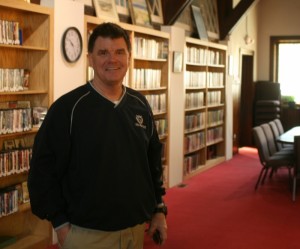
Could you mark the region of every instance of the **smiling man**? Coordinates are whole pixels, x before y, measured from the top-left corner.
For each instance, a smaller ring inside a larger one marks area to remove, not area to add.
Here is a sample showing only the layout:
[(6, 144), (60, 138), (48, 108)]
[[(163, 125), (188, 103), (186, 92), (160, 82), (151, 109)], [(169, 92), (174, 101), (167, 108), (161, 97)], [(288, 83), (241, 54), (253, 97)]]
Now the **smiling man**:
[(154, 237), (156, 242), (163, 244), (167, 238), (166, 209), (163, 199), (165, 192), (162, 181), (161, 145), (156, 129), (151, 109), (144, 96), (138, 92), (122, 85), (123, 79), (128, 69), (131, 55), (131, 44), (127, 32), (117, 25), (112, 23), (103, 23), (95, 28), (89, 40), (88, 49), (88, 57), (90, 65), (94, 70), (94, 79), (66, 94), (53, 103), (35, 139), (28, 181), (32, 212), (42, 219), (49, 219), (57, 233), (60, 248), (67, 249), (97, 248), (106, 249), (142, 249), (146, 223), (150, 222), (148, 234)]

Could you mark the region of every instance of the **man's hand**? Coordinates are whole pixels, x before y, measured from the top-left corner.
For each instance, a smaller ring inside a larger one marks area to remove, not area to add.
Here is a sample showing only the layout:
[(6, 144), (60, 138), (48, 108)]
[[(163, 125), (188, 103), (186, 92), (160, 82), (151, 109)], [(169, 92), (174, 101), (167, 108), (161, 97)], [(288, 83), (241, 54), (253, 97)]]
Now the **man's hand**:
[(147, 233), (148, 233), (149, 236), (153, 237), (154, 234), (156, 230), (159, 232), (160, 239), (161, 243), (159, 244), (163, 245), (165, 242), (167, 238), (167, 227), (166, 218), (164, 214), (162, 213), (155, 213), (152, 218), (150, 222), (150, 226)]

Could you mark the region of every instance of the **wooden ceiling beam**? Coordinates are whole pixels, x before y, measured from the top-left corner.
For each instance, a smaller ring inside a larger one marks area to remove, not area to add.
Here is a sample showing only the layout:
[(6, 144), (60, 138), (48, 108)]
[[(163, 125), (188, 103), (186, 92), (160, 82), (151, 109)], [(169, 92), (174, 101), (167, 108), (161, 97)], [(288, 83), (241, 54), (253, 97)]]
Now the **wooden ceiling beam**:
[(217, 0), (218, 8), (219, 29), (220, 35), (220, 39), (223, 40), (225, 39), (232, 29), (249, 8), (256, 0), (241, 0), (234, 9), (232, 6), (233, 6), (232, 0)]
[(185, 8), (190, 5), (193, 1), (194, 0), (162, 0), (162, 5), (164, 20), (164, 24), (167, 25), (173, 25), (176, 21)]

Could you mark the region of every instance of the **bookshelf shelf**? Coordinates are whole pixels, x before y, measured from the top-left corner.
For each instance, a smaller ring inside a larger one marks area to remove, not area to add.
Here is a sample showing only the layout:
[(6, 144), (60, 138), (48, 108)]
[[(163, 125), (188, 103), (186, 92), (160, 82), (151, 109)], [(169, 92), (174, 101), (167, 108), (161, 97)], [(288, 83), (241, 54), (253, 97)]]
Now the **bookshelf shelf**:
[(0, 44), (0, 48), (11, 49), (24, 50), (24, 51), (28, 50), (37, 51), (42, 51), (47, 52), (48, 50), (48, 48), (46, 47), (31, 46), (21, 45), (10, 45)]
[(134, 57), (135, 60), (143, 61), (158, 62), (167, 62), (167, 59), (154, 59), (148, 58), (138, 57)]
[(37, 95), (48, 94), (48, 91), (46, 90), (30, 90), (26, 91), (22, 91), (6, 92), (0, 92), (0, 95), (5, 95), (9, 96), (14, 95)]
[(183, 172), (184, 180), (225, 160), (225, 110), (226, 106), (225, 99), (226, 57), (226, 46), (218, 44), (187, 37), (185, 43), (185, 66), (184, 70), (185, 76), (185, 117), (184, 140), (185, 144), (184, 153), (184, 163)]
[[(26, 108), (30, 111), (26, 117), (29, 123), (33, 122), (31, 112), (33, 107), (49, 107), (52, 102), (53, 58), (53, 9), (48, 8), (35, 4), (31, 4), (24, 1), (14, 0), (0, 0), (0, 20), (14, 25), (16, 33), (22, 33), (22, 36), (13, 35), (14, 39), (9, 39), (6, 37), (12, 37), (12, 33), (2, 34), (0, 41), (0, 51), (1, 55), (0, 64), (0, 68), (2, 73), (6, 70), (10, 70), (6, 81), (1, 81), (1, 90), (0, 95), (2, 104), (6, 103), (10, 103), (9, 107), (1, 110), (1, 115), (7, 115), (11, 110)], [(15, 203), (18, 207), (17, 211), (4, 216), (0, 217), (0, 238), (7, 236), (13, 238), (13, 243), (5, 248), (10, 249), (43, 249), (51, 244), (52, 236), (52, 228), (49, 222), (42, 221), (31, 213), (30, 203)], [(20, 129), (11, 129), (8, 131), (19, 131), (14, 133), (5, 133), (7, 130), (1, 130), (0, 141), (0, 150), (3, 156), (7, 156), (13, 152), (23, 153), (23, 150), (29, 153), (36, 133), (39, 129), (27, 124), (24, 132)], [(21, 164), (14, 164), (15, 168), (0, 172), (0, 193), (6, 193), (13, 190), (19, 197), (26, 188), (20, 188), (24, 182), (26, 183), (28, 175), (28, 169), (23, 168)], [(26, 70), (26, 75), (29, 71), (29, 84), (22, 88), (15, 88), (15, 82), (23, 82), (23, 75), (18, 72), (11, 78), (11, 74), (13, 70)], [(20, 140), (24, 142), (26, 147), (7, 147), (8, 142), (13, 142), (20, 145)], [(11, 103), (25, 103), (29, 106), (14, 105), (13, 107)], [(12, 115), (21, 115), (17, 111)], [(19, 119), (13, 116), (14, 121)], [(6, 86), (7, 82), (9, 82), (9, 87)], [(17, 122), (14, 122), (14, 128)]]

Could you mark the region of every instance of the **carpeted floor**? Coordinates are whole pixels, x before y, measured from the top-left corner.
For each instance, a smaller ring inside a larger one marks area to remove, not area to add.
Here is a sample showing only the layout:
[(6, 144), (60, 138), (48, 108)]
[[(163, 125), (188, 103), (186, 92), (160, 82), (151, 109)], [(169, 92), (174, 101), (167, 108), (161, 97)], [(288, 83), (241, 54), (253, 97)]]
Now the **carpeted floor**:
[[(233, 157), (233, 159), (225, 162), (188, 180), (185, 187), (174, 187), (167, 190), (166, 201), (169, 207), (168, 224), (168, 240), (162, 248), (167, 249), (289, 249), (300, 249), (299, 243), (300, 225), (300, 192), (297, 197), (296, 202), (292, 202), (287, 169), (281, 169), (271, 179), (267, 179), (264, 185), (259, 187), (257, 191), (253, 190), (261, 168), (256, 150), (251, 148), (242, 148), (239, 154)], [(159, 248), (146, 236), (144, 249), (155, 249)]]
[[(168, 249), (254, 249), (294, 249), (299, 248), (300, 220), (300, 195), (296, 202), (292, 202), (289, 184), (288, 173), (286, 169), (279, 170), (271, 179), (267, 179), (264, 185), (259, 187), (256, 192), (254, 188), (258, 175), (261, 169), (256, 150), (249, 148), (243, 148), (233, 159), (219, 165), (188, 180), (185, 188), (174, 187), (167, 191), (166, 199), (170, 212), (168, 219), (168, 240), (163, 248)], [(150, 239), (146, 238), (144, 249), (153, 249), (157, 248)]]

